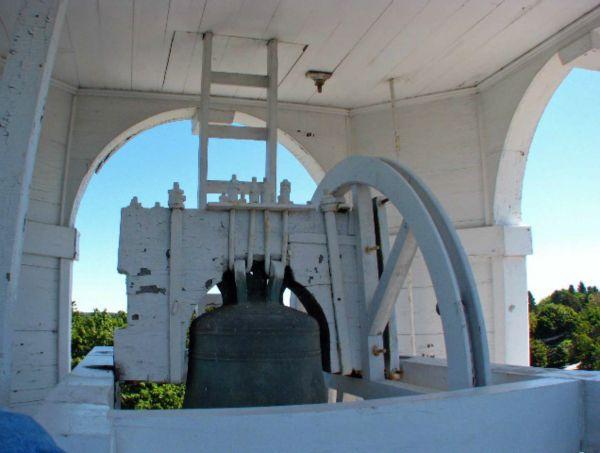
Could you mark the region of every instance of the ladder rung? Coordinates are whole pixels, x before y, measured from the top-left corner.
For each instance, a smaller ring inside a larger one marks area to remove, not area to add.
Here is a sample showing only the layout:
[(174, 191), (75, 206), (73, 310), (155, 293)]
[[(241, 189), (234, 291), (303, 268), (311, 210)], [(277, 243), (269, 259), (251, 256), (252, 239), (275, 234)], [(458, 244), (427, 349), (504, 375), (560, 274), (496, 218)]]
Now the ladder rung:
[(267, 129), (262, 127), (241, 127), (217, 125), (208, 125), (208, 136), (212, 138), (237, 139), (248, 140), (267, 140)]
[(260, 75), (238, 73), (218, 72), (212, 72), (211, 77), (211, 83), (217, 84), (252, 87), (267, 88), (269, 80), (268, 76)]
[[(222, 193), (226, 193), (229, 186), (230, 181), (214, 180), (207, 180), (205, 193), (216, 193), (220, 194)], [(247, 194), (251, 189), (251, 182), (243, 181), (238, 181), (239, 187), (241, 192)], [(262, 191), (263, 183), (258, 181), (258, 186), (260, 191)]]

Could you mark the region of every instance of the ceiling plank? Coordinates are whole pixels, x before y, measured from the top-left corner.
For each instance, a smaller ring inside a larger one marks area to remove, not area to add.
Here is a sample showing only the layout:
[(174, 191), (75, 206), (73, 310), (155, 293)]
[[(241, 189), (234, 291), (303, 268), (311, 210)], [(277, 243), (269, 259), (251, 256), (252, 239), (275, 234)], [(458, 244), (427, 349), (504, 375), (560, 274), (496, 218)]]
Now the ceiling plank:
[(237, 13), (233, 14), (228, 27), (223, 34), (226, 34), (261, 39), (265, 39), (267, 30), (276, 11), (280, 0), (245, 0), (238, 9)]
[[(443, 26), (448, 19), (463, 7), (465, 0), (431, 0), (418, 11), (406, 25), (400, 29), (393, 27), (398, 31), (390, 40), (380, 42), (373, 47), (371, 56), (362, 66), (359, 76), (354, 80), (352, 89), (362, 86), (361, 92), (366, 93), (379, 85), (383, 85), (386, 89), (381, 91), (387, 93), (386, 76), (396, 63), (407, 57), (417, 49), (421, 43)], [(342, 85), (342, 78), (338, 84), (332, 83), (323, 99), (327, 102), (328, 97), (334, 99), (342, 96), (348, 100), (347, 93), (336, 93), (338, 87), (342, 87), (346, 90), (350, 89), (347, 82)], [(345, 71), (347, 77), (351, 72)], [(394, 10), (401, 15), (402, 11)]]
[(197, 46), (197, 41), (202, 39), (200, 34), (191, 32), (180, 32), (176, 31), (174, 35), (162, 89), (164, 91), (175, 93), (184, 93), (185, 85), (191, 63), (195, 47)]
[(200, 32), (211, 31), (216, 34), (232, 34), (230, 24), (245, 0), (207, 0), (200, 27)]
[(146, 0), (134, 2), (134, 20), (132, 70), (132, 88), (136, 90), (159, 91), (163, 83), (169, 52), (173, 37), (173, 32), (167, 33), (166, 26), (169, 8), (169, 0)]
[[(567, 24), (571, 23), (598, 5), (597, 0), (583, 0), (576, 2), (570, 2), (567, 8), (562, 0), (545, 0), (529, 10), (515, 20), (471, 51), (478, 58), (472, 58), (462, 75), (456, 70), (448, 71), (445, 85), (450, 87), (471, 86), (480, 82), (500, 69), (512, 60), (525, 53), (559, 31)], [(436, 89), (435, 83), (426, 89)]]
[(70, 31), (68, 20), (65, 20), (62, 30), (53, 71), (53, 77), (74, 87), (79, 87), (80, 83), (77, 70), (76, 56), (71, 42)]
[(206, 0), (171, 0), (167, 25), (167, 31), (174, 31), (199, 32), (201, 24), (206, 5)]
[(323, 3), (322, 1), (308, 0), (301, 1), (295, 0), (280, 0), (279, 4), (272, 18), (264, 35), (265, 39), (277, 38), (278, 40), (293, 43), (302, 43), (299, 40), (300, 32), (306, 27), (309, 17), (318, 11), (319, 6)]
[(79, 76), (80, 86), (85, 87), (105, 88), (106, 73), (109, 69), (105, 65), (102, 58), (103, 52), (102, 53), (100, 19), (98, 13), (97, 2), (94, 0), (79, 0), (81, 1), (70, 2), (67, 12), (67, 16), (71, 37), (71, 42), (76, 55), (78, 76)]
[(102, 62), (111, 69), (105, 73), (104, 85), (108, 88), (132, 89), (132, 60), (133, 22), (133, 0), (98, 0), (98, 6), (100, 26), (100, 38), (102, 49)]
[(309, 46), (280, 88), (280, 97), (295, 102), (307, 102), (316, 91), (313, 83), (305, 77), (305, 72), (312, 69), (317, 70), (332, 71), (337, 67), (356, 44), (392, 3), (388, 0), (381, 0), (366, 2), (359, 0), (348, 0), (340, 10), (339, 5), (333, 2), (323, 2), (320, 8), (313, 10), (298, 38)]
[(326, 87), (322, 95), (316, 96), (321, 102), (324, 97), (330, 102), (336, 102), (344, 105), (348, 105), (349, 98), (347, 94), (350, 90), (353, 94), (351, 101), (355, 105), (366, 105), (372, 97), (372, 91), (365, 88), (373, 86), (386, 96), (389, 88), (377, 86), (372, 70), (374, 55), (387, 43), (391, 42), (410, 24), (419, 16), (429, 3), (429, 0), (422, 0), (407, 2), (396, 0), (381, 15), (344, 61), (340, 64), (332, 78), (326, 83)]

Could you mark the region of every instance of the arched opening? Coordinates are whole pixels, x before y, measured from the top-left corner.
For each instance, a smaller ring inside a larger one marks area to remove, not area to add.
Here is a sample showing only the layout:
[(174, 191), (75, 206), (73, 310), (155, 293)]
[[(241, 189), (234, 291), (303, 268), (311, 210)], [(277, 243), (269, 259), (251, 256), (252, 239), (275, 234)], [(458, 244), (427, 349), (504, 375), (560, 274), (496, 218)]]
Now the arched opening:
[(598, 282), (596, 261), (600, 248), (597, 236), (600, 222), (594, 212), (600, 204), (600, 183), (597, 177), (600, 167), (598, 163), (598, 150), (600, 146), (600, 136), (598, 129), (600, 114), (600, 72), (574, 69), (564, 80), (554, 94), (542, 116), (531, 144), (531, 152), (524, 176), (522, 206), (523, 222), (531, 226), (534, 233), (534, 252), (527, 260), (528, 288), (538, 302), (556, 290), (583, 282), (595, 286)]
[[(115, 153), (137, 136), (158, 126), (177, 121), (190, 120), (196, 112), (196, 108), (192, 107), (167, 111), (150, 117), (128, 128), (109, 141), (96, 156), (79, 184), (70, 212), (68, 224), (72, 227), (75, 223), (81, 201), (93, 176), (98, 173)], [(278, 132), (279, 144), (297, 160), (316, 184), (323, 178), (325, 171), (308, 151), (288, 133), (280, 129)], [(246, 113), (235, 111), (233, 122), (248, 126), (265, 126), (264, 120)]]
[(496, 179), (493, 203), (494, 220), (496, 224), (507, 225), (519, 225), (522, 219), (521, 205), (523, 182), (527, 160), (535, 132), (541, 117), (554, 93), (561, 83), (573, 68), (581, 68), (593, 70), (600, 70), (600, 52), (594, 47), (594, 30), (564, 48), (551, 57), (533, 78), (513, 114), (505, 140), (500, 158)]
[[(197, 163), (198, 137), (193, 135), (190, 121), (195, 109), (179, 109), (154, 116), (124, 131), (112, 140), (98, 155), (82, 182), (71, 215), (71, 222), (80, 232), (80, 261), (74, 265), (73, 299), (77, 301), (80, 310), (89, 311), (95, 306), (113, 311), (124, 310), (126, 306), (124, 277), (118, 274), (116, 267), (120, 208), (127, 205), (132, 196), (138, 196), (145, 206), (152, 206), (156, 200), (166, 207), (167, 191), (174, 181), (179, 181), (187, 196), (186, 207), (196, 207)], [(304, 173), (300, 181), (295, 183), (299, 193), (305, 192), (304, 198), (294, 198), (294, 187), (291, 196), (298, 203), (307, 201), (314, 190), (314, 178), (324, 172), (318, 165), (308, 172), (295, 157), (303, 154), (305, 161), (315, 161), (292, 138), (282, 133), (292, 150), (280, 145), (277, 151), (283, 166), (279, 173), (286, 178), (286, 168), (293, 164), (295, 174)], [(99, 294), (88, 304), (83, 303), (84, 297), (92, 293)], [(102, 228), (106, 220), (112, 221), (110, 228)], [(237, 163), (243, 166), (244, 156), (240, 155)], [(120, 299), (112, 304), (115, 294), (119, 294)], [(225, 147), (227, 142), (215, 145)], [(99, 252), (101, 259), (93, 257)], [(119, 149), (126, 152), (116, 153)]]

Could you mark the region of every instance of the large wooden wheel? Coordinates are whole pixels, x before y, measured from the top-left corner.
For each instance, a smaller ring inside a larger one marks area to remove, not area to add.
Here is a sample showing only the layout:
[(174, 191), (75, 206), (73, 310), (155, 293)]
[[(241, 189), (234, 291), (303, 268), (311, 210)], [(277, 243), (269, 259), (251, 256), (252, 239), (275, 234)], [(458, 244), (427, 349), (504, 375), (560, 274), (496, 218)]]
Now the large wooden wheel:
[(312, 205), (319, 206), (322, 198), (327, 195), (342, 196), (355, 186), (366, 186), (374, 188), (390, 200), (403, 217), (403, 224), (387, 259), (372, 300), (368, 305), (369, 335), (380, 335), (388, 322), (396, 299), (417, 246), (420, 248), (432, 281), (441, 316), (448, 364), (448, 389), (456, 389), (487, 385), (490, 381), (488, 349), (484, 320), (475, 283), (469, 263), (453, 225), (437, 200), (421, 180), (407, 168), (397, 163), (379, 158), (352, 155), (328, 172), (317, 188), (312, 199)]

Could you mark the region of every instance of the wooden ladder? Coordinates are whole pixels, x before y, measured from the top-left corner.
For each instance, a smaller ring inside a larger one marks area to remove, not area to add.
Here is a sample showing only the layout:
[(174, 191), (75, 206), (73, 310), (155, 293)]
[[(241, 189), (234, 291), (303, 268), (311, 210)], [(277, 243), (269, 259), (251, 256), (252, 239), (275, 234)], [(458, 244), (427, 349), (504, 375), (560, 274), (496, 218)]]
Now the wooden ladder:
[[(199, 111), (199, 125), (200, 143), (198, 169), (198, 207), (203, 210), (206, 206), (208, 194), (223, 193), (227, 190), (228, 181), (208, 180), (208, 146), (210, 138), (218, 138), (248, 140), (264, 140), (266, 144), (265, 177), (264, 182), (259, 184), (263, 202), (271, 203), (275, 201), (276, 190), (277, 134), (277, 106), (278, 72), (277, 40), (272, 39), (267, 42), (267, 75), (243, 74), (211, 71), (213, 32), (205, 32), (203, 36), (203, 45), (201, 91), (201, 105)], [(267, 112), (266, 127), (239, 127), (228, 125), (222, 125), (210, 124), (209, 117), (211, 96), (210, 91), (212, 84), (219, 84), (246, 87), (254, 87), (265, 88), (267, 93)], [(239, 185), (242, 192), (249, 192), (251, 182), (240, 181)]]

